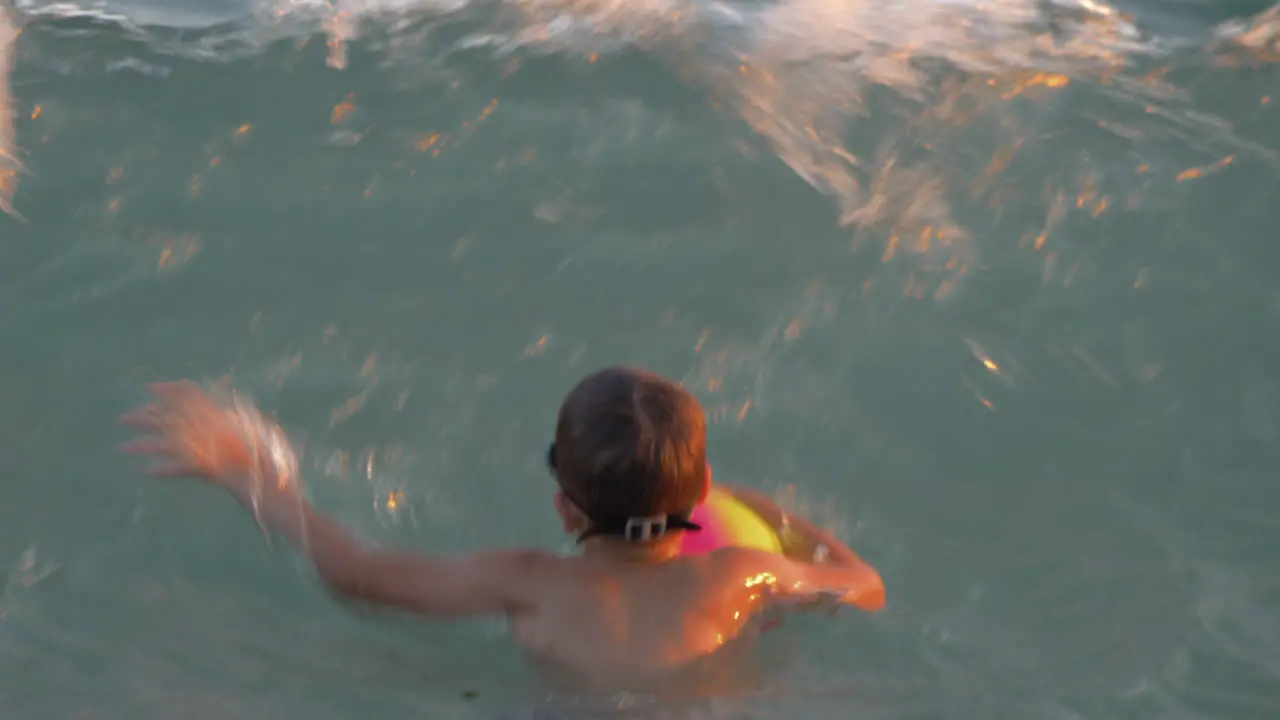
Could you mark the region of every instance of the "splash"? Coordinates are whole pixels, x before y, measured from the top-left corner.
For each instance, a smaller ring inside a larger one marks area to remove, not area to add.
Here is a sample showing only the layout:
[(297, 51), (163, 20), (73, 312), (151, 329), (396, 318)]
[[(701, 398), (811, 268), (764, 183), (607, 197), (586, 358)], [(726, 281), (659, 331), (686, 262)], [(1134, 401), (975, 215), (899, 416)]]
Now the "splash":
[[(452, 51), (489, 47), (500, 57), (524, 51), (578, 55), (589, 62), (614, 49), (640, 50), (660, 59), (684, 84), (706, 90), (714, 106), (745, 124), (796, 175), (835, 202), (840, 222), (855, 229), (857, 238), (874, 237), (886, 242), (885, 261), (908, 252), (922, 257), (933, 284), (908, 279), (908, 295), (946, 298), (979, 261), (974, 233), (957, 217), (956, 202), (967, 197), (999, 213), (1013, 187), (998, 177), (1039, 133), (1058, 96), (1084, 89), (1178, 127), (1186, 135), (1233, 140), (1226, 124), (1178, 106), (1178, 90), (1143, 78), (1147, 68), (1189, 44), (1177, 39), (1148, 36), (1131, 18), (1099, 0), (1023, 0), (887, 2), (883, 0), (791, 0), (763, 5), (716, 2), (584, 0), (526, 0), (500, 4), (483, 28), (455, 42)], [(991, 146), (993, 154), (986, 177), (975, 179), (964, 174), (974, 147)], [(1121, 135), (1124, 126), (1103, 124), (1103, 128)]]
[[(487, 53), (505, 66), (517, 67), (521, 55), (557, 55), (590, 63), (613, 54), (642, 52), (656, 59), (684, 84), (705, 92), (711, 105), (743, 126), (801, 179), (833, 200), (841, 224), (854, 228), (855, 238), (879, 237), (887, 259), (909, 253), (923, 257), (938, 283), (932, 294), (945, 297), (979, 261), (973, 230), (958, 218), (957, 202), (973, 199), (998, 213), (1012, 187), (998, 176), (1044, 129), (1039, 126), (1055, 106), (1070, 114), (1082, 112), (1060, 98), (1084, 89), (1161, 123), (1201, 149), (1219, 140), (1238, 146), (1215, 154), (1265, 151), (1233, 135), (1229, 123), (1189, 108), (1178, 88), (1147, 73), (1178, 51), (1202, 52), (1200, 41), (1150, 35), (1133, 18), (1100, 0), (784, 0), (766, 4), (704, 0), (252, 0), (219, 16), (186, 13), (167, 3), (130, 6), (127, 12), (109, 3), (83, 8), (74, 4), (21, 0), (25, 14), (111, 18), (158, 51), (201, 60), (223, 61), (257, 53), (286, 38), (303, 48), (313, 35), (326, 39), (325, 65), (339, 72), (351, 65), (353, 42), (380, 56), (362, 61), (413, 69), (447, 65), (456, 55)], [(1279, 5), (1247, 21), (1226, 24), (1217, 30), (1217, 56), (1255, 63), (1276, 57), (1280, 34)], [(966, 157), (981, 148), (993, 154), (987, 174), (979, 178), (965, 177)], [(1116, 135), (1134, 134), (1124, 123), (1097, 123)], [(165, 32), (204, 24), (206, 33)]]
[(1220, 44), (1219, 51), (1221, 60), (1229, 64), (1247, 64), (1259, 65), (1280, 62), (1280, 3), (1249, 19), (1228, 21), (1215, 29), (1215, 35)]
[[(963, 248), (966, 234), (952, 216), (947, 191), (961, 180), (947, 177), (940, 147), (980, 119), (1007, 130), (1017, 114), (1001, 106), (1007, 101), (1028, 96), (1031, 87), (1048, 93), (1066, 87), (1076, 78), (1113, 72), (1141, 48), (1135, 29), (1109, 8), (1093, 3), (1064, 12), (1063, 8), (1016, 0), (982, 3), (849, 3), (826, 0), (795, 0), (767, 9), (753, 20), (753, 49), (742, 54), (735, 83), (722, 75), (717, 84), (744, 119), (772, 144), (779, 157), (811, 185), (838, 200), (842, 223), (863, 228), (886, 227), (892, 237), (933, 236)], [(894, 103), (900, 128), (879, 133), (879, 147), (852, 148), (856, 127), (874, 121), (872, 107)]]
[(0, 210), (19, 219), (23, 219), (13, 206), (13, 200), (17, 190), (19, 175), (23, 168), (17, 156), (18, 151), (15, 124), (16, 108), (13, 102), (10, 81), (19, 30), (10, 17), (11, 13), (4, 2), (0, 2)]
[[(1167, 68), (1205, 49), (1199, 40), (1151, 35), (1132, 17), (1101, 0), (786, 0), (765, 4), (701, 0), (351, 0), (288, 5), (322, 13), (330, 44), (330, 66), (345, 65), (344, 45), (392, 17), (401, 29), (421, 21), (472, 28), (465, 36), (404, 30), (400, 36), (402, 56), (433, 55), (442, 63), (452, 54), (489, 50), (500, 62), (519, 54), (557, 54), (594, 63), (604, 54), (640, 51), (655, 58), (685, 85), (705, 91), (714, 107), (743, 125), (798, 177), (833, 201), (840, 224), (852, 228), (856, 245), (876, 241), (885, 263), (912, 256), (904, 286), (906, 297), (947, 301), (982, 263), (977, 233), (961, 215), (961, 203), (983, 206), (993, 217), (1020, 203), (1018, 182), (1004, 176), (1017, 158), (1034, 154), (1053, 113), (1086, 114), (1067, 95), (1093, 94), (1119, 115), (1143, 113), (1145, 139), (1123, 123), (1082, 116), (1081, 120), (1136, 145), (1164, 134), (1221, 158), (1236, 152), (1268, 157), (1272, 151), (1237, 135), (1228, 122), (1197, 109), (1184, 92), (1162, 77)], [(1280, 36), (1279, 6), (1250, 19), (1218, 28), (1216, 56), (1255, 64), (1275, 59)], [(1112, 199), (1102, 194), (1079, 207), (1095, 219), (1112, 207)], [(976, 152), (991, 153), (986, 173), (975, 179), (968, 172)], [(1053, 223), (1046, 223), (1035, 246), (1041, 248)], [(1094, 169), (1081, 168), (1086, 185)]]

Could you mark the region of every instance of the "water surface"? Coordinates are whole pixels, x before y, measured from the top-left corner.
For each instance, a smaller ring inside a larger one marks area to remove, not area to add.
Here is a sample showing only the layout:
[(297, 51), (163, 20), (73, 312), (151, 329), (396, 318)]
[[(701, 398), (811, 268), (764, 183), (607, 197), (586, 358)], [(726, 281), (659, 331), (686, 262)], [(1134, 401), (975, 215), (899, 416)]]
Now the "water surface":
[(510, 543), (563, 549), (540, 461), (561, 395), (584, 373), (610, 362), (644, 364), (686, 382), (709, 408), (716, 477), (777, 491), (837, 530), (884, 572), (891, 606), (884, 614), (799, 623), (771, 648), (776, 668), (759, 696), (704, 707), (714, 718), (1270, 718), (1280, 712), (1280, 527), (1274, 469), (1280, 459), (1280, 290), (1275, 282), (1280, 10), (1253, 2), (787, 1), (247, 2), (184, 2), (21, 3), (6, 16), (22, 35), (2, 52), (14, 132), (1, 132), (0, 194), (23, 219), (0, 214), (0, 479), (0, 698), (12, 718), (483, 718), (541, 697), (495, 623), (436, 624), (361, 617), (333, 604), (291, 554), (274, 550), (230, 501), (194, 484), (145, 482), (114, 447), (124, 436), (114, 423), (154, 379), (228, 377), (278, 413), (301, 443), (314, 499), (370, 539), (443, 552)]

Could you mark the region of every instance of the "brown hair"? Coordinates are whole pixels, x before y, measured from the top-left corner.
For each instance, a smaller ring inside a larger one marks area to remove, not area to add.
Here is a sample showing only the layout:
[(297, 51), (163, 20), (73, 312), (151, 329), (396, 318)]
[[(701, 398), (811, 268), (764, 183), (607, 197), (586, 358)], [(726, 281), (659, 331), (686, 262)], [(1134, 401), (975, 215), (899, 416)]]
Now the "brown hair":
[(560, 487), (600, 530), (625, 522), (629, 518), (659, 515), (686, 517), (700, 499), (707, 480), (705, 415), (697, 398), (676, 383), (648, 371), (625, 367), (609, 367), (587, 376), (570, 391), (560, 407), (551, 459)]

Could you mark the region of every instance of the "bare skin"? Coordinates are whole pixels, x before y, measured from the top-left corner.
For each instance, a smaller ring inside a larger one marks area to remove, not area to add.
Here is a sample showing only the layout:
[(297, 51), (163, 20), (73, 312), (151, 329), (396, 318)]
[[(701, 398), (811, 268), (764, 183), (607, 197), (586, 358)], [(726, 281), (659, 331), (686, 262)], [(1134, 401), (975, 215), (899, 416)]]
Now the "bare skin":
[[(584, 686), (606, 687), (641, 677), (662, 677), (709, 656), (746, 632), (753, 619), (772, 604), (804, 604), (824, 595), (871, 612), (884, 606), (884, 586), (877, 572), (834, 538), (801, 519), (786, 517), (769, 498), (739, 489), (735, 494), (769, 521), (787, 529), (800, 558), (811, 559), (815, 548), (825, 545), (825, 565), (760, 551), (733, 548), (693, 557), (679, 556), (680, 533), (643, 545), (601, 536), (587, 540), (579, 557), (566, 557), (529, 549), (489, 550), (451, 557), (376, 549), (362, 545), (343, 527), (311, 506), (300, 492), (297, 465), (282, 431), (249, 405), (230, 398), (215, 398), (191, 382), (153, 385), (156, 401), (122, 419), (143, 434), (124, 449), (160, 460), (150, 475), (196, 478), (227, 491), (271, 531), (309, 558), (328, 589), (341, 597), (427, 616), (454, 617), (483, 614), (505, 616), (517, 644), (541, 665), (551, 665)], [(564, 496), (558, 493), (553, 500), (567, 532), (576, 533), (586, 528), (587, 518)]]

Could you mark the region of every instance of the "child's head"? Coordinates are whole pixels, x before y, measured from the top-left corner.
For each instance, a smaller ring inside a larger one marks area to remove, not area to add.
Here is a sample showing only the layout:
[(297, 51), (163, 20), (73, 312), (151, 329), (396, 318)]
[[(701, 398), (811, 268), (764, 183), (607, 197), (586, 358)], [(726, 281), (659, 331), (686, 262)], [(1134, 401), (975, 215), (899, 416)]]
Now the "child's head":
[(661, 536), (664, 529), (698, 529), (687, 518), (709, 489), (709, 473), (706, 458), (706, 429), (704, 413), (698, 400), (676, 383), (644, 370), (611, 366), (586, 377), (567, 395), (559, 411), (555, 439), (547, 457), (562, 491), (556, 501), (567, 530), (580, 533), (581, 539), (591, 535), (617, 535), (635, 541)]

